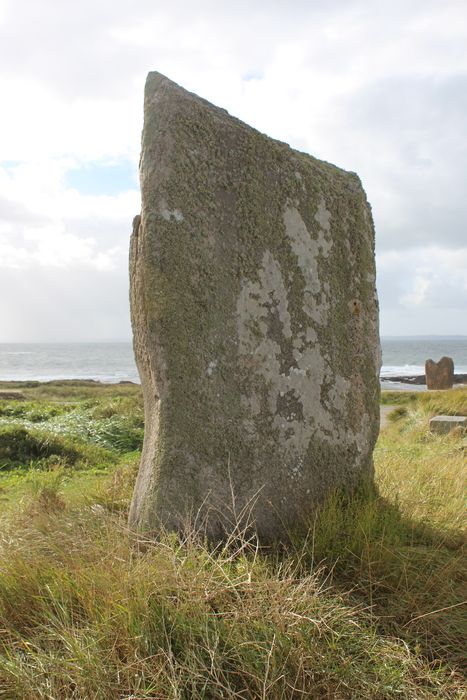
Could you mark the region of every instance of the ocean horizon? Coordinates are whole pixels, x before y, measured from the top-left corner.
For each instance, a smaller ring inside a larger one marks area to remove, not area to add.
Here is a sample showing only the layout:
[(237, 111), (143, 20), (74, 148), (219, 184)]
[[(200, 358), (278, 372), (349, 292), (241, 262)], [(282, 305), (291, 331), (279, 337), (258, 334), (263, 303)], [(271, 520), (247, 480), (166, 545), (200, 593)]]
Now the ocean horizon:
[[(109, 383), (128, 381), (139, 383), (139, 377), (134, 358), (131, 341), (107, 341), (109, 342), (0, 343), (0, 381), (46, 381), (62, 379), (89, 379)], [(381, 338), (383, 361), (380, 376), (384, 378), (418, 375), (424, 374), (424, 361), (430, 358), (436, 361), (445, 355), (453, 358), (456, 374), (467, 374), (467, 336), (385, 336)]]

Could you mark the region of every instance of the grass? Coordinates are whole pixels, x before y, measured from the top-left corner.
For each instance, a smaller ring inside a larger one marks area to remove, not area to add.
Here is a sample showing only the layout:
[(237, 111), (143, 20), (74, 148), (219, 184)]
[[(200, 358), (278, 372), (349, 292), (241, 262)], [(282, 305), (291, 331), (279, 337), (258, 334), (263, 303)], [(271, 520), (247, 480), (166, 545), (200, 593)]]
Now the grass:
[(414, 408), (419, 407), (423, 412), (427, 412), (433, 415), (438, 414), (467, 416), (467, 393), (464, 387), (460, 386), (448, 391), (417, 391), (413, 392), (407, 391), (383, 391), (381, 397), (381, 403), (384, 405), (390, 405), (405, 406)]
[[(49, 409), (62, 406), (67, 394), (61, 385), (57, 395), (40, 385), (26, 389), (29, 408), (20, 416), (11, 414), (9, 426), (41, 410), (45, 417), (26, 429), (44, 431), (61, 424), (61, 435), (97, 455), (86, 464), (45, 464), (40, 458), (0, 473), (0, 494), (9, 504), (0, 526), (0, 699), (87, 699), (294, 698), (379, 699), (398, 698), (465, 698), (465, 609), (462, 596), (466, 579), (464, 551), (465, 438), (459, 432), (443, 437), (428, 433), (428, 419), (432, 413), (461, 412), (467, 398), (467, 390), (398, 396), (399, 413), (380, 436), (375, 453), (376, 488), (365, 487), (351, 497), (335, 492), (310, 526), (309, 537), (285, 549), (264, 551), (243, 532), (233, 532), (229, 541), (213, 551), (196, 532), (182, 541), (171, 533), (162, 533), (159, 542), (144, 542), (128, 535), (126, 515), (138, 464), (138, 452), (125, 452), (120, 435), (110, 435), (106, 449), (115, 460), (101, 469), (94, 429), (102, 421), (117, 420), (129, 445), (142, 414), (139, 393), (132, 385), (112, 388), (73, 387), (72, 408), (54, 414)], [(82, 429), (64, 418), (81, 415)]]
[(24, 467), (32, 464), (46, 468), (54, 467), (58, 465), (84, 468), (94, 465), (104, 468), (115, 462), (115, 456), (110, 450), (92, 446), (71, 436), (40, 430), (29, 430), (21, 425), (13, 424), (12, 426), (0, 426), (0, 470), (5, 470)]
[(0, 391), (19, 391), (28, 400), (39, 402), (46, 402), (50, 401), (62, 403), (67, 403), (89, 399), (97, 401), (107, 398), (114, 399), (118, 397), (141, 397), (141, 389), (139, 385), (129, 383), (115, 384), (104, 384), (91, 380), (54, 380), (43, 383), (36, 381), (18, 382), (14, 381), (0, 382)]

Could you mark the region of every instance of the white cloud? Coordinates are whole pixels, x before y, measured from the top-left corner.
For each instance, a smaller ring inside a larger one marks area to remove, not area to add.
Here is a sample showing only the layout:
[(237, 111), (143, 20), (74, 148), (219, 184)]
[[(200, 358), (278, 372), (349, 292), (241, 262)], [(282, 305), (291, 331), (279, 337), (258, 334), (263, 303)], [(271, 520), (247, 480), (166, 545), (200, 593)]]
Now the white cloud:
[(85, 160), (98, 160), (111, 156), (137, 158), (142, 119), (141, 110), (137, 110), (137, 93), (132, 91), (129, 97), (118, 99), (102, 97), (63, 96), (55, 92), (50, 86), (37, 83), (33, 76), (22, 77), (4, 76), (0, 78), (0, 89), (2, 96), (2, 105), (0, 139), (0, 150), (2, 160), (22, 161), (26, 162), (43, 160), (70, 158)]
[[(49, 291), (48, 302), (34, 308), (50, 332), (56, 326), (48, 315), (67, 315), (66, 304), (74, 297), (52, 289), (52, 284), (66, 285), (78, 275), (103, 275), (119, 287), (122, 310), (96, 305), (98, 285), (84, 285), (78, 304), (90, 314), (88, 328), (100, 328), (110, 313), (116, 329), (121, 318), (121, 336), (128, 333), (126, 256), (132, 217), (139, 209), (139, 195), (134, 189), (109, 195), (87, 195), (67, 185), (67, 173), (87, 164), (127, 160), (137, 164), (142, 122), (142, 93), (146, 71), (156, 69), (274, 137), (360, 174), (372, 204), (376, 226), (383, 331), (430, 332), (433, 322), (456, 333), (462, 308), (466, 312), (464, 263), (467, 210), (464, 189), (467, 176), (467, 7), (464, 0), (313, 0), (268, 0), (239, 0), (233, 2), (173, 0), (170, 5), (152, 0), (83, 0), (78, 4), (53, 0), (0, 0), (0, 45), (2, 110), (0, 114), (0, 255), (0, 299), (9, 296), (10, 311), (2, 317), (2, 330), (10, 339), (19, 332), (17, 318), (22, 315), (26, 326), (32, 317), (27, 305), (19, 306), (10, 286), (11, 276), (23, 274), (23, 289), (36, 297), (39, 282)], [(68, 316), (62, 330), (70, 336), (79, 333)], [(31, 341), (38, 330), (30, 321)], [(50, 303), (54, 293), (62, 305)], [(74, 318), (83, 317), (76, 306)]]
[(28, 270), (36, 266), (66, 268), (90, 268), (99, 270), (122, 269), (127, 259), (127, 244), (131, 219), (140, 207), (139, 193), (135, 190), (128, 191), (112, 196), (98, 196), (84, 195), (64, 185), (64, 176), (67, 170), (76, 163), (72, 159), (49, 160), (35, 161), (0, 169), (0, 178), (4, 199), (0, 206), (3, 210), (4, 219), (0, 228), (0, 269), (10, 268)]
[(411, 281), (411, 291), (400, 297), (400, 301), (401, 305), (410, 308), (419, 306), (426, 300), (428, 291), (430, 286), (430, 270), (425, 270), (423, 271), (418, 271)]
[(381, 313), (385, 315), (386, 323), (384, 331), (386, 335), (415, 334), (454, 334), (465, 333), (465, 323), (467, 304), (467, 247), (456, 249), (446, 249), (439, 246), (430, 246), (423, 248), (413, 248), (401, 251), (387, 251), (378, 255), (378, 286), (380, 290)]

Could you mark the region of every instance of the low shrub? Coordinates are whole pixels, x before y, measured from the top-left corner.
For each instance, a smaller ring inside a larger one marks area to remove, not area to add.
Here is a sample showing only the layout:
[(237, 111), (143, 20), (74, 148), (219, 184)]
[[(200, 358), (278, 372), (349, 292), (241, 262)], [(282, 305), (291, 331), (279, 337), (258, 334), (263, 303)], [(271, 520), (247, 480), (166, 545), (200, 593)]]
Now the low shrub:
[(8, 402), (0, 401), (0, 416), (3, 418), (23, 418), (33, 422), (39, 422), (46, 421), (53, 417), (60, 415), (70, 410), (74, 407), (66, 404), (60, 405), (52, 405), (42, 404), (38, 402)]
[(107, 450), (75, 441), (68, 437), (48, 432), (30, 430), (20, 425), (14, 425), (0, 426), (0, 468), (12, 468), (22, 466), (28, 466), (32, 462), (40, 464), (42, 460), (47, 466), (47, 460), (58, 459), (69, 466), (80, 467), (99, 464), (108, 465), (116, 461), (115, 457)]

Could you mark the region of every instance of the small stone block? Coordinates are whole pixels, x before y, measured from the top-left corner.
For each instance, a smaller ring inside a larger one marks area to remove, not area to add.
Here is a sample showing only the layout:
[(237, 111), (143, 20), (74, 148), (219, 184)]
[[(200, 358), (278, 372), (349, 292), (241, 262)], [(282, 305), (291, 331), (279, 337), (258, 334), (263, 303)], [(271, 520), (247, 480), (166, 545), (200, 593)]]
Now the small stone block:
[(439, 434), (447, 434), (452, 430), (459, 427), (465, 430), (467, 427), (467, 417), (461, 416), (440, 415), (433, 417), (430, 421), (430, 431)]

